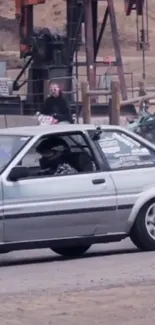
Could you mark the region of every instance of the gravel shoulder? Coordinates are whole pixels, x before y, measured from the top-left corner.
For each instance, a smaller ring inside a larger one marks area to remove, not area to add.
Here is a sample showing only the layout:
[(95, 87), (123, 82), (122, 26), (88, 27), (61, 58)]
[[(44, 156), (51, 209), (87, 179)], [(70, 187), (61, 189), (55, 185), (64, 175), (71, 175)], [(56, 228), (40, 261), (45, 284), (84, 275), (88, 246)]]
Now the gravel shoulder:
[(48, 325), (53, 324), (57, 325), (61, 324), (68, 325), (84, 325), (97, 324), (118, 325), (122, 324), (131, 325), (141, 325), (145, 324), (154, 325), (155, 321), (155, 298), (154, 300), (155, 285), (143, 285), (138, 285), (107, 289), (101, 288), (97, 290), (91, 290), (68, 293), (53, 295), (51, 290), (44, 292), (32, 293), (17, 297), (7, 297), (6, 300), (0, 298), (0, 323), (4, 325), (41, 325), (45, 324)]

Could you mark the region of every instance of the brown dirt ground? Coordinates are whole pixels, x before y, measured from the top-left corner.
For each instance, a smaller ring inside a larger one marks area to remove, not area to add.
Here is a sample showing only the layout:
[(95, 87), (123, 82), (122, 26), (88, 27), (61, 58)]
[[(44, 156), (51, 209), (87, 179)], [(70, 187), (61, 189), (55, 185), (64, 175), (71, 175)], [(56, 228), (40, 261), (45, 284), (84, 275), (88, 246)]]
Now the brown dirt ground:
[(91, 290), (58, 294), (53, 296), (51, 291), (31, 292), (24, 295), (20, 294), (16, 296), (0, 296), (0, 323), (4, 325), (44, 325), (42, 324), (50, 325), (52, 324), (57, 325), (61, 324), (82, 325), (93, 324), (118, 325), (122, 324), (129, 325), (154, 325), (155, 321), (155, 301), (154, 297), (155, 287), (154, 285), (138, 285), (134, 286), (128, 286), (116, 288), (105, 289), (101, 287), (99, 290)]

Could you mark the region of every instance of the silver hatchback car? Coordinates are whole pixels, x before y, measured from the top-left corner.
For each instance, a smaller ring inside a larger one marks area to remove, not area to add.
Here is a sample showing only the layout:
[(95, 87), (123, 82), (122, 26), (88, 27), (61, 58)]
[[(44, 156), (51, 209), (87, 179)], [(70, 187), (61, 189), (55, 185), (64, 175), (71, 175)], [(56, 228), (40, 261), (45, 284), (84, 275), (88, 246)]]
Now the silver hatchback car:
[(73, 257), (83, 254), (92, 244), (119, 241), (129, 236), (135, 245), (142, 250), (155, 250), (155, 146), (142, 138), (120, 127), (112, 126), (104, 126), (96, 127), (92, 125), (54, 125), (48, 127), (38, 126), (6, 129), (0, 131), (0, 252), (2, 253), (14, 250), (28, 249), (49, 247), (58, 254)]

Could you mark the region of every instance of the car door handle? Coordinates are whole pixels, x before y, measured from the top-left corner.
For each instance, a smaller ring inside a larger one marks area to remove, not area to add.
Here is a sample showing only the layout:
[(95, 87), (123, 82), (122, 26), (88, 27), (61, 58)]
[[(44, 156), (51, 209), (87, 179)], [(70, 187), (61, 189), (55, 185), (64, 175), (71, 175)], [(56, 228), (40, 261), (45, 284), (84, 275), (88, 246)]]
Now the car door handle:
[(105, 179), (95, 179), (91, 181), (93, 182), (92, 183), (95, 185), (101, 184), (105, 183)]

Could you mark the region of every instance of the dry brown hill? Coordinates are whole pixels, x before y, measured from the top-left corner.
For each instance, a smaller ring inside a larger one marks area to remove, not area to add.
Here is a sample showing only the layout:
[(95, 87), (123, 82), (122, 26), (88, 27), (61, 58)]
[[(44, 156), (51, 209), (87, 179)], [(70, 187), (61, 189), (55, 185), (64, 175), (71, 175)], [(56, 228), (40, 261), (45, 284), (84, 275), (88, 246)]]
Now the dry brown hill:
[[(1, 15), (0, 20), (0, 51), (7, 50), (18, 50), (18, 34), (14, 17), (15, 15), (14, 0), (0, 0), (0, 11)], [(46, 0), (46, 4), (42, 5), (35, 6), (35, 25), (41, 26), (45, 26), (51, 28), (57, 29), (61, 29), (64, 27), (66, 18), (65, 7), (65, 0)], [(115, 8), (117, 16), (117, 20), (121, 43), (122, 47), (126, 48), (135, 47), (136, 39), (136, 18), (134, 13), (128, 17), (125, 16), (124, 11), (124, 0), (115, 0)], [(149, 20), (150, 38), (152, 41), (152, 49), (154, 49), (155, 29), (155, 0), (149, 0)], [(107, 28), (103, 41), (106, 47), (111, 47), (111, 39), (110, 30), (111, 29)], [(100, 21), (103, 15), (105, 6), (105, 2), (101, 3), (100, 1)]]

